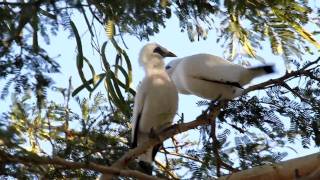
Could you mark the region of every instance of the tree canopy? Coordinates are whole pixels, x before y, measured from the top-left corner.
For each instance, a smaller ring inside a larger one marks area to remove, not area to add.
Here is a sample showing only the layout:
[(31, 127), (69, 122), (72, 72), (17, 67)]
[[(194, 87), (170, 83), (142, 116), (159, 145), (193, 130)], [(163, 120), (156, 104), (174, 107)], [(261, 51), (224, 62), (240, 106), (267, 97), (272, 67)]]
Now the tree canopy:
[[(278, 151), (288, 148), (288, 144), (301, 136), (304, 149), (320, 143), (320, 68), (320, 59), (304, 59), (305, 55), (319, 53), (320, 43), (315, 39), (320, 31), (311, 31), (320, 27), (319, 11), (312, 2), (301, 0), (247, 0), (243, 1), (225, 0), (192, 0), (188, 1), (178, 0), (133, 0), (111, 1), (86, 0), (63, 1), (42, 0), (10, 1), (3, 0), (0, 4), (0, 81), (3, 85), (0, 90), (1, 104), (10, 95), (14, 98), (8, 103), (9, 110), (0, 114), (0, 177), (13, 177), (21, 179), (54, 179), (78, 177), (86, 179), (95, 179), (101, 172), (120, 176), (124, 179), (128, 177), (149, 178), (141, 173), (134, 158), (153, 144), (169, 139), (159, 154), (163, 155), (163, 162), (157, 161), (154, 173), (159, 177), (175, 179), (194, 178), (203, 179), (217, 177), (271, 162), (278, 162), (288, 154), (284, 151)], [(135, 92), (131, 84), (133, 79), (131, 60), (127, 53), (125, 35), (134, 36), (140, 39), (147, 39), (162, 30), (173, 15), (178, 17), (180, 30), (188, 35), (190, 41), (206, 39), (210, 30), (218, 33), (217, 42), (206, 42), (223, 44), (228, 59), (232, 61), (242, 49), (248, 57), (259, 59), (259, 50), (268, 48), (261, 43), (268, 44), (273, 54), (281, 56), (286, 64), (292, 66), (285, 75), (247, 88), (246, 94), (234, 100), (223, 102), (200, 101), (197, 105), (206, 108), (195, 120), (187, 123), (181, 115), (179, 122), (163, 132), (158, 132), (160, 139), (151, 140), (143, 146), (129, 151), (130, 133), (130, 120)], [(39, 38), (50, 46), (50, 39), (55, 38), (62, 31), (68, 31), (77, 44), (76, 69), (83, 84), (72, 91), (71, 82), (65, 87), (55, 87), (51, 74), (60, 72), (60, 67), (55, 58), (48, 55), (48, 50), (42, 47)], [(98, 74), (81, 48), (83, 43), (73, 19), (80, 14), (91, 37), (92, 48), (101, 56), (101, 66), (105, 72)], [(200, 132), (199, 141), (195, 142), (182, 139), (177, 140), (172, 136), (194, 129)], [(98, 26), (104, 26), (109, 40), (101, 44), (95, 39), (98, 35), (94, 29)], [(47, 100), (47, 92), (59, 92), (64, 99), (64, 103)], [(105, 50), (108, 42), (115, 50), (115, 64), (111, 64)], [(88, 91), (91, 96), (83, 97), (77, 96), (80, 91)], [(97, 92), (96, 87), (105, 85), (106, 93)], [(43, 143), (47, 143), (52, 152), (48, 154), (43, 148)], [(89, 67), (91, 74), (90, 79), (84, 72), (84, 67)], [(70, 107), (70, 101), (76, 100), (79, 107)], [(264, 91), (263, 95), (258, 96), (249, 92)], [(290, 123), (290, 128), (285, 128), (285, 121)], [(238, 133), (235, 137), (229, 137), (234, 132)], [(268, 141), (260, 135), (267, 135)], [(77, 113), (76, 108), (82, 109)]]

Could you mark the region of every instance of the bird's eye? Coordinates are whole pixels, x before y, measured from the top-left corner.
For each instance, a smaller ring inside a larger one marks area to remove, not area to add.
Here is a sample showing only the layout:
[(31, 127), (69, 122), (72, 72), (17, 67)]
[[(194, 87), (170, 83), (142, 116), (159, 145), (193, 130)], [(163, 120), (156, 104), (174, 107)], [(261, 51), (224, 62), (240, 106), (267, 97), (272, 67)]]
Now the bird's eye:
[(156, 47), (153, 52), (156, 53), (160, 54), (162, 57), (164, 55), (164, 51), (159, 47)]
[(171, 66), (166, 66), (165, 69), (167, 70), (171, 68)]

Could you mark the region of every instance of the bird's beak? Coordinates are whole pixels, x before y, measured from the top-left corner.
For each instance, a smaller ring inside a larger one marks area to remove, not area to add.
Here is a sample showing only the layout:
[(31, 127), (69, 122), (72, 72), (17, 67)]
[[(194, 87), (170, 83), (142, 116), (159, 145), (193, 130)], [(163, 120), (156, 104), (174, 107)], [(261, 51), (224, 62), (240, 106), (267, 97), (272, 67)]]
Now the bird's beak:
[(169, 51), (166, 52), (164, 57), (177, 57), (175, 54)]

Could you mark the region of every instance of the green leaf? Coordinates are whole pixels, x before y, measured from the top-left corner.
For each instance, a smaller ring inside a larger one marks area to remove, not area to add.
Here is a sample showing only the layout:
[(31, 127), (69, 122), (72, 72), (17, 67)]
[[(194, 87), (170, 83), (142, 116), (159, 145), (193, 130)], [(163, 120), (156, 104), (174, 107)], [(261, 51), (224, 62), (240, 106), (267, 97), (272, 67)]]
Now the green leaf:
[[(90, 80), (85, 82), (85, 83), (81, 85), (72, 92), (72, 96), (74, 97), (75, 96), (83, 89), (87, 86), (91, 84), (93, 84), (94, 78), (90, 79)], [(97, 82), (94, 87), (93, 90), (101, 83), (103, 79), (106, 75), (106, 73), (102, 73), (100, 74), (95, 76), (95, 78), (99, 79), (97, 81)]]
[[(93, 79), (96, 75), (95, 74), (95, 73), (94, 69), (90, 62), (89, 61), (86, 57), (83, 57), (85, 62), (87, 63), (92, 74)], [(93, 82), (93, 85), (95, 85), (95, 82)]]
[(70, 21), (70, 24), (75, 36), (78, 50), (78, 56), (81, 58), (77, 58), (77, 67), (79, 68), (83, 68), (83, 54), (81, 40), (80, 36), (76, 27), (74, 23), (72, 22), (74, 21)]
[(101, 55), (103, 64), (106, 71), (108, 71), (110, 68), (110, 66), (107, 60), (105, 53), (106, 45), (107, 45), (107, 41), (103, 43), (101, 50)]
[[(89, 84), (86, 84), (87, 81), (84, 74), (82, 70), (82, 68), (78, 67), (77, 67), (80, 78), (83, 84), (84, 86), (85, 84), (85, 88), (90, 92), (92, 92), (92, 89)], [(78, 53), (77, 57), (77, 61), (81, 61), (78, 59), (82, 59), (81, 58)], [(83, 60), (83, 55), (82, 58)]]
[(110, 100), (121, 110), (121, 112), (128, 117), (130, 116), (130, 110), (125, 100), (119, 87), (118, 80), (112, 71), (108, 71), (107, 74), (108, 75), (105, 80), (105, 88), (107, 89), (109, 96)]
[(132, 80), (132, 65), (130, 60), (126, 52), (124, 51), (123, 50), (122, 54), (124, 57), (124, 59), (126, 62), (128, 72), (128, 76), (129, 86), (131, 86)]
[(130, 80), (128, 75), (126, 71), (122, 66), (116, 65), (114, 66), (118, 67), (116, 68), (120, 70), (122, 74), (125, 78), (125, 83), (126, 81), (125, 86), (126, 87), (124, 87), (127, 93), (130, 87)]

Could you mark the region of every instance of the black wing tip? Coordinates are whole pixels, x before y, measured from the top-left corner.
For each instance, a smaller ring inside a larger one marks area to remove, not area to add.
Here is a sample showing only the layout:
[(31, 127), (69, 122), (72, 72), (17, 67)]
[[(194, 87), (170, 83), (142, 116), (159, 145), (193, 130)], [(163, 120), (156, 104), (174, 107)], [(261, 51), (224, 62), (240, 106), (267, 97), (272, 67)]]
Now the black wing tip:
[(275, 68), (274, 65), (263, 65), (265, 66), (261, 66), (250, 68), (249, 68), (250, 70), (259, 71), (261, 72), (261, 70), (264, 71), (265, 74), (270, 74), (275, 72)]
[(275, 72), (274, 65), (267, 65), (262, 67), (264, 71), (268, 74), (273, 73)]
[(132, 138), (132, 141), (130, 145), (131, 149), (135, 148), (136, 146), (137, 148), (137, 144), (138, 132), (139, 128), (138, 128), (140, 123), (141, 113), (139, 113), (137, 117), (136, 125), (134, 131), (135, 132)]

